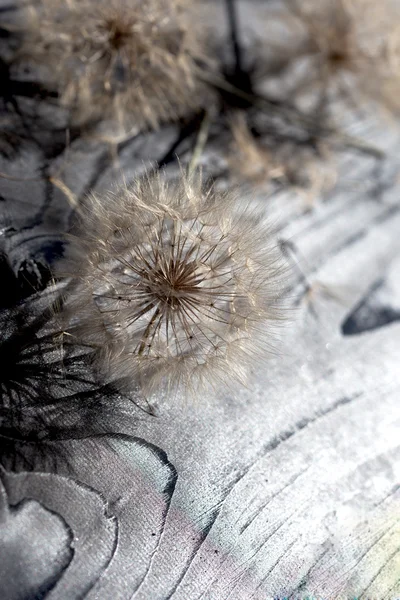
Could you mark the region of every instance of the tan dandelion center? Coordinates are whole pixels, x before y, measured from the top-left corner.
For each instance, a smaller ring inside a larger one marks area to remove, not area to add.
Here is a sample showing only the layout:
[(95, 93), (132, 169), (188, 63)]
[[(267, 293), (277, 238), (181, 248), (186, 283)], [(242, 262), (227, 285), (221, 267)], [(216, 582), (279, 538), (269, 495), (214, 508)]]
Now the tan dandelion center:
[(240, 296), (235, 289), (234, 264), (224, 243), (224, 234), (215, 244), (202, 238), (204, 227), (200, 226), (192, 241), (180, 231), (178, 235), (162, 232), (148, 245), (139, 245), (133, 248), (127, 258), (117, 257), (118, 266), (112, 270), (112, 280), (110, 288), (114, 293), (102, 294), (98, 304), (102, 311), (121, 314), (125, 317), (117, 325), (118, 329), (137, 341), (131, 350), (134, 354), (154, 356), (163, 350), (174, 356), (203, 352), (206, 347), (215, 350), (225, 342), (221, 329), (233, 325), (235, 314), (235, 303), (239, 302)]

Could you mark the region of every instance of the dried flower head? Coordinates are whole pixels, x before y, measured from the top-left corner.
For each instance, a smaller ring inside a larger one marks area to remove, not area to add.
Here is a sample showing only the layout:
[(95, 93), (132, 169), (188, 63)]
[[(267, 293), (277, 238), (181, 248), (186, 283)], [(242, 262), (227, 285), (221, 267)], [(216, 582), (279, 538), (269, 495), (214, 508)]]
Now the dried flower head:
[(353, 94), (358, 93), (359, 97), (374, 97), (385, 100), (382, 94), (382, 85), (398, 79), (398, 44), (399, 30), (398, 25), (399, 7), (391, 0), (378, 3), (373, 0), (324, 0), (317, 3), (311, 0), (287, 0), (286, 4), (294, 15), (305, 32), (307, 42), (303, 53), (311, 59), (300, 85), (303, 92), (317, 86), (322, 90), (324, 101), (331, 92), (346, 96), (353, 102)]
[(56, 86), (64, 103), (72, 108), (75, 122), (84, 123), (94, 119), (110, 119), (124, 130), (158, 126), (161, 122), (182, 116), (202, 104), (201, 90), (193, 75), (194, 62), (202, 56), (201, 44), (195, 27), (189, 29), (188, 16), (191, 1), (184, 0), (40, 0), (25, 34), (24, 54), (44, 68), (48, 83)]
[(245, 114), (237, 112), (231, 122), (231, 130), (233, 141), (228, 158), (232, 173), (236, 181), (245, 181), (255, 186), (272, 183), (288, 186), (303, 196), (308, 204), (312, 205), (317, 197), (333, 187), (336, 182), (336, 168), (322, 143), (313, 148), (304, 144), (296, 143), (296, 139), (290, 140), (279, 140), (274, 136), (268, 140), (268, 136), (256, 138), (253, 134), (247, 122)]
[(106, 369), (116, 381), (139, 384), (148, 395), (161, 387), (198, 390), (200, 385), (230, 383), (234, 380), (245, 381), (247, 372), (271, 349), (275, 327), (281, 319), (284, 268), (280, 252), (274, 247), (270, 232), (248, 206), (240, 206), (234, 195), (204, 188), (199, 178), (170, 183), (161, 175), (145, 177), (128, 187), (120, 187), (103, 198), (92, 195), (84, 215), (81, 234), (70, 241), (70, 254), (61, 270), (75, 277), (76, 285), (67, 300), (70, 316), (69, 331), (99, 348), (99, 369)]
[(236, 113), (231, 120), (230, 125), (233, 140), (228, 159), (232, 174), (250, 182), (256, 185), (266, 183), (284, 177), (285, 172), (284, 165), (278, 162), (276, 154), (269, 149), (263, 146), (256, 140), (249, 127), (244, 113)]

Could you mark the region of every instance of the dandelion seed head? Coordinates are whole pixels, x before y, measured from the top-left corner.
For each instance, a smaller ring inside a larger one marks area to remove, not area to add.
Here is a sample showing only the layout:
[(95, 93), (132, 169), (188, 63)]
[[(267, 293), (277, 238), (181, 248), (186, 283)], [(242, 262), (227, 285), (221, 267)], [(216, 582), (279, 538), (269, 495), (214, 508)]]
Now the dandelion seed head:
[(399, 68), (399, 5), (397, 0), (384, 0), (378, 3), (373, 0), (285, 0), (278, 10), (267, 7), (266, 35), (262, 39), (263, 55), (258, 68), (258, 78), (263, 80), (263, 90), (284, 101), (290, 98), (303, 110), (325, 117), (336, 113), (336, 108), (342, 109), (344, 105), (353, 111), (362, 105), (364, 110), (372, 104), (384, 109), (398, 110)]
[(297, 18), (300, 25), (304, 30), (308, 39), (308, 49), (303, 53), (309, 56), (311, 62), (308, 69), (308, 84), (322, 85), (326, 89), (338, 91), (342, 94), (349, 94), (347, 86), (355, 87), (360, 98), (375, 98), (388, 105), (390, 99), (383, 88), (398, 81), (398, 48), (399, 30), (398, 26), (399, 8), (398, 3), (388, 0), (378, 4), (372, 0), (339, 0), (332, 2), (325, 0), (317, 4), (309, 0), (288, 0), (287, 5)]
[(84, 124), (100, 117), (119, 125), (121, 130), (155, 128), (162, 122), (183, 116), (202, 105), (204, 89), (193, 77), (193, 68), (196, 61), (205, 58), (204, 46), (195, 29), (190, 28), (189, 21), (191, 2), (175, 0), (58, 0), (40, 0), (32, 18), (27, 21), (23, 54), (43, 68), (50, 83), (58, 88), (63, 103), (72, 109), (74, 122)]
[(161, 386), (198, 390), (198, 386), (245, 381), (245, 374), (263, 358), (273, 346), (273, 333), (283, 317), (282, 305), (285, 271), (281, 256), (272, 241), (272, 236), (248, 205), (241, 205), (234, 195), (204, 188), (199, 178), (169, 184), (163, 176), (139, 179), (131, 186), (118, 188), (104, 198), (91, 196), (83, 221), (82, 234), (73, 240), (63, 270), (77, 277), (79, 282), (69, 301), (69, 313), (83, 339), (99, 347), (99, 369), (106, 369), (115, 380), (139, 383), (147, 393), (153, 393)]
[(284, 183), (305, 198), (308, 204), (313, 205), (315, 199), (334, 186), (336, 181), (336, 169), (331, 157), (321, 143), (318, 147), (318, 153), (313, 149), (289, 140), (282, 141), (277, 144), (275, 138), (271, 142), (266, 135), (264, 139), (254, 137), (248, 125), (244, 114), (238, 112), (231, 121), (232, 142), (228, 156), (228, 164), (230, 165), (233, 178), (240, 183), (244, 182), (254, 186), (263, 186), (277, 182)]

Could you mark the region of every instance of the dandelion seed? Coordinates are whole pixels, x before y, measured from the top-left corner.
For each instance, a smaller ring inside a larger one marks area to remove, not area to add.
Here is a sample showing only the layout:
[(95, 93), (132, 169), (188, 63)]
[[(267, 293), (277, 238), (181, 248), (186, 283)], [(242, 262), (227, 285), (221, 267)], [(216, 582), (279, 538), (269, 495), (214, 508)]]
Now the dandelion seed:
[(120, 187), (103, 198), (91, 195), (79, 236), (72, 238), (68, 257), (60, 270), (74, 277), (77, 285), (66, 301), (70, 328), (85, 341), (99, 348), (98, 367), (123, 385), (139, 384), (148, 395), (162, 387), (198, 391), (200, 386), (228, 384), (238, 380), (244, 382), (249, 371), (272, 351), (275, 328), (283, 320), (282, 297), (284, 288), (285, 268), (280, 252), (273, 244), (271, 233), (248, 206), (242, 207), (234, 195), (203, 188), (199, 177), (185, 178), (176, 183), (169, 183), (161, 175), (138, 180), (130, 187)]
[(83, 124), (100, 119), (108, 120), (123, 131), (157, 127), (162, 122), (184, 116), (202, 105), (204, 89), (193, 78), (193, 65), (204, 56), (201, 42), (195, 28), (190, 28), (188, 18), (191, 3), (177, 0), (51, 0), (41, 0), (26, 28), (23, 55), (36, 62), (43, 70), (43, 77), (58, 88), (63, 103), (73, 109), (74, 123)]

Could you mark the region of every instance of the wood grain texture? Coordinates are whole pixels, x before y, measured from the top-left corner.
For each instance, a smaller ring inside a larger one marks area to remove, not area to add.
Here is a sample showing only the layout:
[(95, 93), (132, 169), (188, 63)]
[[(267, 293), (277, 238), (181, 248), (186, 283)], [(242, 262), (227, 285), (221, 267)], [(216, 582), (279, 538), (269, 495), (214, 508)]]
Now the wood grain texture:
[[(279, 355), (272, 358), (264, 372), (254, 372), (248, 387), (234, 396), (222, 394), (188, 403), (183, 397), (161, 398), (155, 403), (156, 418), (125, 407), (112, 422), (122, 436), (117, 438), (55, 442), (74, 458), (73, 466), (53, 465), (51, 459), (37, 461), (30, 474), (7, 458), (2, 476), (10, 505), (16, 506), (27, 496), (61, 517), (75, 535), (75, 556), (47, 597), (149, 600), (251, 600), (317, 598), (327, 600), (399, 600), (400, 592), (400, 126), (381, 115), (351, 116), (351, 132), (386, 152), (383, 160), (337, 147), (333, 154), (340, 173), (335, 188), (312, 202), (294, 189), (251, 189), (252, 202), (276, 224), (276, 234), (292, 266), (289, 322), (282, 332)], [(91, 188), (104, 192), (123, 174), (127, 181), (164, 156), (179, 133), (174, 125), (157, 132), (138, 136), (114, 148), (95, 139), (72, 139), (64, 149), (62, 133), (56, 146), (23, 140), (18, 155), (0, 158), (0, 171), (14, 179), (1, 179), (1, 243), (17, 272), (26, 258), (44, 262), (59, 249), (61, 233), (71, 226), (75, 208)], [(204, 173), (215, 178), (217, 186), (229, 186), (226, 140), (217, 123), (213, 123), (210, 142), (201, 160)], [(242, 2), (243, 16), (265, 9), (260, 2)], [(44, 172), (63, 183), (71, 194), (44, 179)], [(183, 166), (191, 157), (184, 144), (179, 153)], [(35, 462), (35, 448), (19, 448)], [(167, 174), (178, 174), (176, 162), (167, 167)], [(52, 497), (55, 488), (61, 490), (56, 502)]]

